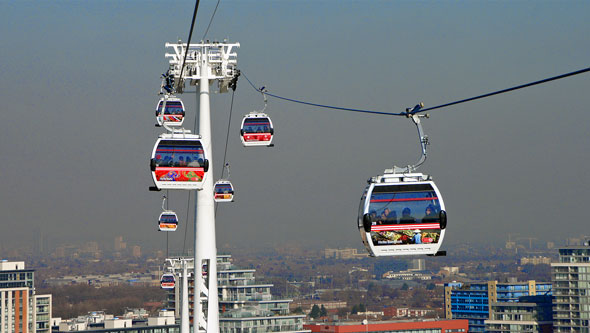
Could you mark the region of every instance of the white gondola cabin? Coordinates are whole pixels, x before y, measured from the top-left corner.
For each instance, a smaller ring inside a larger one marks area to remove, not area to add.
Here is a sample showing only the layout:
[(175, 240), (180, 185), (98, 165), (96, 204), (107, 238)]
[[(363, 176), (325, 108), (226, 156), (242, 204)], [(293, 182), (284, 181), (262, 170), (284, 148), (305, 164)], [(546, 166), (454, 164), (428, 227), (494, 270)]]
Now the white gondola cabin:
[(368, 252), (372, 256), (425, 255), (437, 255), (443, 241), (447, 220), (444, 203), (440, 193), (434, 182), (426, 175), (419, 173), (410, 173), (406, 174), (387, 174), (370, 179), (361, 199), (359, 210), (358, 225), (362, 240)]
[(163, 274), (161, 278), (161, 288), (164, 289), (174, 289), (175, 287), (176, 280), (174, 275), (169, 273), (165, 273), (167, 274)]
[(158, 222), (159, 231), (176, 231), (176, 230), (178, 226), (178, 218), (176, 213), (172, 211), (165, 211), (161, 213), (159, 217)]
[(214, 185), (214, 202), (232, 202), (234, 199), (234, 189), (232, 183), (228, 180), (221, 180), (217, 181)]
[(185, 109), (182, 100), (174, 96), (165, 96), (160, 99), (156, 107), (156, 118), (158, 126), (181, 126), (183, 123), (185, 115)]
[(241, 126), (240, 137), (243, 145), (247, 147), (252, 146), (272, 146), (272, 142), (274, 135), (274, 130), (271, 119), (267, 114), (260, 112), (252, 112), (244, 116)]
[(161, 134), (153, 148), (150, 164), (153, 180), (157, 189), (176, 189), (197, 190), (202, 189), (204, 178), (208, 170), (209, 163), (205, 154), (200, 137), (199, 135), (185, 134), (173, 134), (168, 133)]

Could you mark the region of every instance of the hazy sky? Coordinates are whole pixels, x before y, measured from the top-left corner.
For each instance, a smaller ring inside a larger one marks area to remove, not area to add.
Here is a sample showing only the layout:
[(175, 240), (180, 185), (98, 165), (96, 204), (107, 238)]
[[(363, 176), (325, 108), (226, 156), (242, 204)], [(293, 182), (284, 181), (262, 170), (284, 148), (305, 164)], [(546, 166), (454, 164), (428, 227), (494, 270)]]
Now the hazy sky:
[[(0, 124), (0, 204), (1, 214), (0, 242), (4, 247), (28, 244), (40, 231), (53, 242), (111, 241), (120, 234), (130, 243), (153, 249), (165, 247), (165, 234), (157, 232), (156, 221), (161, 209), (161, 193), (150, 192), (149, 157), (160, 129), (153, 127), (161, 73), (167, 69), (164, 43), (187, 39), (194, 1), (8, 1), (0, 0), (0, 94), (2, 117)], [(240, 42), (237, 65), (254, 82), (279, 95), (324, 104), (397, 112), (421, 102), (432, 106), (552, 76), (590, 66), (590, 1), (356, 1), (340, 0), (284, 1), (222, 0), (208, 37)], [(420, 171), (431, 174), (443, 194), (449, 217), (444, 249), (466, 242), (503, 242), (510, 233), (560, 244), (568, 237), (588, 233), (589, 163), (590, 73), (432, 112), (424, 127), (431, 140), (428, 159)], [(362, 247), (356, 223), (359, 198), (368, 178), (379, 174), (388, 167), (413, 163), (420, 154), (415, 126), (404, 118), (327, 110), (270, 99), (267, 111), (275, 124), (275, 148), (243, 148), (238, 138), (241, 115), (262, 107), (262, 99), (242, 77), (235, 95), (228, 153), (237, 202), (219, 205), (217, 220), (217, 242), (220, 249), (281, 245)], [(212, 95), (215, 177), (220, 175), (231, 94)], [(170, 235), (170, 251), (182, 248), (186, 223), (188, 191), (171, 193), (170, 207), (180, 213), (180, 230)], [(201, 1), (193, 40), (201, 40), (217, 1)], [(188, 109), (187, 125), (193, 126), (197, 95), (188, 92), (182, 96)], [(192, 239), (192, 213), (191, 209), (188, 241)]]

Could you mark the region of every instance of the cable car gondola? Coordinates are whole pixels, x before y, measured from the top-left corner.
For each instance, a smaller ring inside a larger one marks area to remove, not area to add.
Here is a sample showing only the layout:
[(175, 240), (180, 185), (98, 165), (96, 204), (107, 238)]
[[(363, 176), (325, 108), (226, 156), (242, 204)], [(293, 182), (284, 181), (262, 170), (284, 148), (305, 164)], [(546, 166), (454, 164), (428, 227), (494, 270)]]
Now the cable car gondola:
[(209, 163), (205, 154), (200, 137), (200, 135), (172, 133), (161, 134), (154, 146), (151, 158), (150, 165), (154, 182), (157, 189), (175, 189), (198, 190), (202, 189), (203, 184), (203, 180), (208, 169)]
[(159, 231), (176, 231), (176, 230), (178, 226), (178, 218), (176, 213), (172, 211), (165, 211), (160, 214), (158, 221), (159, 229)]
[(170, 273), (166, 273), (162, 275), (161, 280), (161, 288), (164, 289), (174, 289), (176, 280), (174, 275)]
[(406, 109), (407, 115), (417, 127), (422, 151), (421, 157), (416, 164), (405, 167), (395, 167), (385, 171), (383, 175), (369, 179), (368, 184), (363, 193), (359, 207), (358, 226), (363, 243), (371, 256), (422, 255), (446, 255), (446, 251), (438, 251), (444, 239), (445, 230), (447, 223), (447, 217), (443, 200), (440, 192), (429, 176), (421, 173), (413, 173), (425, 160), (427, 155), (426, 148), (429, 142), (423, 131), (420, 119), (429, 116), (416, 114), (424, 106), (421, 102), (413, 108)]
[(185, 110), (184, 105), (181, 99), (170, 95), (166, 95), (160, 99), (157, 105), (155, 115), (156, 113), (157, 126), (181, 126), (183, 123), (185, 114)]
[(272, 146), (272, 140), (274, 136), (274, 129), (270, 118), (266, 113), (260, 112), (252, 112), (243, 116), (241, 127), (240, 136), (242, 143), (245, 147), (254, 146)]
[(214, 185), (214, 202), (232, 202), (234, 199), (234, 189), (231, 182), (228, 180), (222, 179), (217, 181)]
[(443, 241), (447, 221), (445, 207), (440, 192), (429, 176), (420, 173), (402, 174), (390, 173), (370, 179), (361, 199), (359, 210), (358, 224), (363, 242), (371, 256), (414, 255), (436, 255)]

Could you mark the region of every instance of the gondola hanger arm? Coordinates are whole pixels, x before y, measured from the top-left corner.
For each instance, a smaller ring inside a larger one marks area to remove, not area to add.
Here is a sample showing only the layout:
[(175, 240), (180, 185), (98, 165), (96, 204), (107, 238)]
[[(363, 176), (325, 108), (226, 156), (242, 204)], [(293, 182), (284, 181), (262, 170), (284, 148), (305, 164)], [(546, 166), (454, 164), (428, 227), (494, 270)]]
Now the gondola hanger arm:
[(410, 173), (418, 169), (425, 161), (427, 157), (427, 145), (429, 145), (429, 141), (428, 136), (424, 133), (420, 118), (429, 118), (429, 114), (419, 114), (421, 108), (424, 107), (424, 103), (421, 102), (412, 108), (406, 108), (405, 114), (407, 118), (410, 118), (417, 128), (421, 149), (421, 155), (418, 161), (413, 165), (409, 165), (405, 167), (401, 167), (393, 166), (393, 173)]

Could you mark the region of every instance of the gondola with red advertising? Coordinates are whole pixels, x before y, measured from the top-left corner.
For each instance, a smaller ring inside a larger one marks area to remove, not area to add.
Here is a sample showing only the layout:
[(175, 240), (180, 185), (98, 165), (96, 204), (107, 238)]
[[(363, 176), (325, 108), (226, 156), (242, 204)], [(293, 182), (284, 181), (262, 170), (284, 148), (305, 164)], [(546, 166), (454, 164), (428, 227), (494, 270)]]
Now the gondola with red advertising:
[(174, 274), (168, 273), (166, 273), (161, 276), (161, 281), (160, 281), (162, 290), (163, 289), (174, 289), (176, 284), (176, 280)]
[(214, 202), (234, 202), (234, 188), (232, 184), (229, 180), (230, 173), (229, 164), (230, 163), (226, 163), (224, 167), (227, 171), (228, 176), (227, 178), (218, 180), (214, 185)]
[[(422, 154), (420, 160), (414, 165), (385, 170), (384, 174), (379, 176), (370, 178), (361, 198), (358, 217), (358, 226), (363, 243), (371, 256), (426, 255), (446, 255), (445, 251), (438, 251), (443, 242), (447, 221), (447, 214), (442, 196), (438, 188), (430, 176), (413, 172), (426, 160), (426, 147), (428, 143), (428, 138), (423, 132), (419, 119), (426, 116), (414, 114), (409, 116), (417, 126), (421, 144)], [(423, 104), (419, 104), (413, 110), (419, 109)]]
[(178, 217), (176, 213), (172, 211), (165, 211), (160, 214), (158, 221), (159, 231), (176, 231), (178, 226)]
[(150, 164), (152, 175), (156, 190), (171, 189), (198, 190), (202, 189), (204, 177), (205, 177), (209, 168), (209, 162), (206, 155), (199, 135), (190, 134), (184, 133), (169, 133), (161, 134), (154, 146), (151, 157)]
[(222, 179), (217, 181), (214, 185), (214, 202), (232, 202), (234, 199), (234, 189), (232, 183), (228, 180)]
[(158, 102), (155, 113), (156, 115), (157, 126), (182, 126), (185, 116), (185, 108), (183, 103), (181, 99), (172, 95), (165, 94)]
[(272, 141), (274, 137), (274, 129), (273, 124), (268, 114), (265, 113), (268, 101), (265, 93), (266, 91), (264, 87), (260, 88), (264, 101), (264, 108), (260, 111), (254, 111), (245, 115), (242, 120), (240, 132), (240, 139), (244, 147), (260, 146), (273, 147)]
[(158, 225), (159, 231), (176, 231), (179, 222), (177, 214), (173, 211), (166, 208), (166, 203), (167, 197), (164, 195), (162, 205), (162, 212), (158, 219)]
[(266, 113), (260, 112), (251, 112), (243, 117), (240, 133), (240, 136), (242, 143), (245, 147), (258, 146), (272, 146), (272, 142), (274, 135), (274, 130), (272, 122), (270, 118)]

